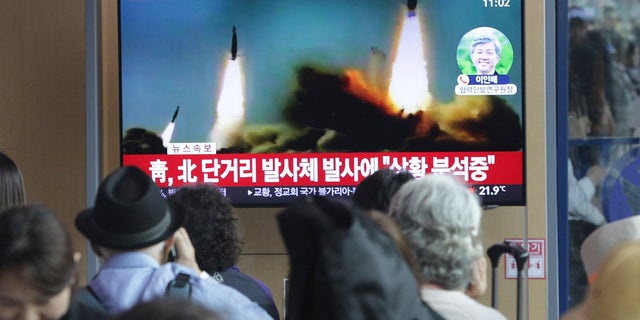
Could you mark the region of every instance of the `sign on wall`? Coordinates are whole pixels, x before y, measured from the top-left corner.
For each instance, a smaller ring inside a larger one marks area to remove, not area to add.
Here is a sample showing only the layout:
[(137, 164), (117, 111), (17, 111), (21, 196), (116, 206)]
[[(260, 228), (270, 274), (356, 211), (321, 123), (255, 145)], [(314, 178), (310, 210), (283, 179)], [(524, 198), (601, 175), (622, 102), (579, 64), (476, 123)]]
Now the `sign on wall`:
[[(546, 275), (545, 270), (546, 270), (545, 247), (546, 249), (545, 239), (528, 239), (526, 247), (523, 239), (504, 239), (506, 241), (524, 246), (529, 253), (528, 264), (528, 272), (527, 274), (529, 279), (545, 279)], [(518, 276), (515, 258), (511, 254), (506, 254), (505, 265), (505, 278), (510, 279), (517, 279)]]

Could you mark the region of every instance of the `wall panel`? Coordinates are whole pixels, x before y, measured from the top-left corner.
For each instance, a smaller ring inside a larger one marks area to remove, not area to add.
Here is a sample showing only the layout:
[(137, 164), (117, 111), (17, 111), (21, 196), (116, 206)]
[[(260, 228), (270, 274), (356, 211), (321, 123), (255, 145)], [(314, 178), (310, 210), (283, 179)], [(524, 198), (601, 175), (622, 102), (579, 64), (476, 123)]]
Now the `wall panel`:
[(73, 234), (76, 245), (83, 248), (84, 242), (73, 226), (73, 219), (78, 211), (84, 208), (86, 199), (86, 177), (85, 100), (85, 75), (84, 0), (51, 1), (29, 0), (7, 0), (0, 3), (0, 83), (0, 149), (9, 154), (22, 168), (29, 200), (44, 203), (60, 215)]

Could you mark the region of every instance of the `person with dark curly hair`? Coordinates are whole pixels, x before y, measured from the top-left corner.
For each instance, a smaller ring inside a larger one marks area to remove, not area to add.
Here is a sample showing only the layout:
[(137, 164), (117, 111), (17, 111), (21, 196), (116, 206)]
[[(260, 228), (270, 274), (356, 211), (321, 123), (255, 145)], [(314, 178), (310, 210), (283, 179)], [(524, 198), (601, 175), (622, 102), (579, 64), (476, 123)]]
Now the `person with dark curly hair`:
[(244, 243), (238, 239), (235, 222), (237, 218), (230, 203), (214, 185), (200, 184), (181, 188), (176, 192), (168, 197), (168, 201), (171, 206), (181, 208), (186, 214), (184, 226), (188, 233), (195, 250), (196, 260), (200, 268), (218, 281), (236, 289), (263, 308), (276, 320), (280, 319), (278, 311), (269, 288), (262, 282), (240, 271), (236, 265), (238, 257), (242, 250)]

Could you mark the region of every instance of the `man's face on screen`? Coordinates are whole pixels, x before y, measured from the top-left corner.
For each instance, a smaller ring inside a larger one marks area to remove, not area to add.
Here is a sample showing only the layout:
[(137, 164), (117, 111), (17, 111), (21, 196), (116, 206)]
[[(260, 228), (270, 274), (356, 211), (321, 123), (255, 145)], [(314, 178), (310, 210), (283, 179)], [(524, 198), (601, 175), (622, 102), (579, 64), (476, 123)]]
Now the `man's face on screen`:
[(487, 42), (480, 44), (476, 45), (471, 54), (471, 58), (474, 65), (478, 74), (495, 74), (495, 68), (500, 58), (496, 50), (495, 44), (492, 42)]

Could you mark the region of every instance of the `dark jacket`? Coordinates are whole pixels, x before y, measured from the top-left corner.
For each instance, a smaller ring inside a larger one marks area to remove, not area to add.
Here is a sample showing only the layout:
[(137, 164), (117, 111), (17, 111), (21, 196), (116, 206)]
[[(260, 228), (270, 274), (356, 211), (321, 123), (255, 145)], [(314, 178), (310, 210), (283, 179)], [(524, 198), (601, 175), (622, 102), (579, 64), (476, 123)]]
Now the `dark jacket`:
[(104, 320), (109, 319), (105, 309), (101, 306), (97, 300), (93, 297), (89, 291), (83, 287), (81, 288), (77, 288), (72, 296), (69, 308), (65, 315), (59, 320)]
[(215, 279), (224, 284), (234, 288), (262, 307), (275, 320), (281, 319), (271, 293), (267, 286), (256, 279), (242, 272), (237, 267), (233, 267), (222, 272), (214, 272), (212, 275)]
[(286, 320), (297, 320), (334, 319), (336, 320), (443, 319), (427, 305), (421, 302), (417, 283), (407, 264), (391, 239), (372, 221), (364, 216), (363, 212), (350, 202), (317, 197), (307, 199), (293, 204), (278, 215), (279, 228), (290, 256), (290, 268), (289, 287), (286, 304)]

